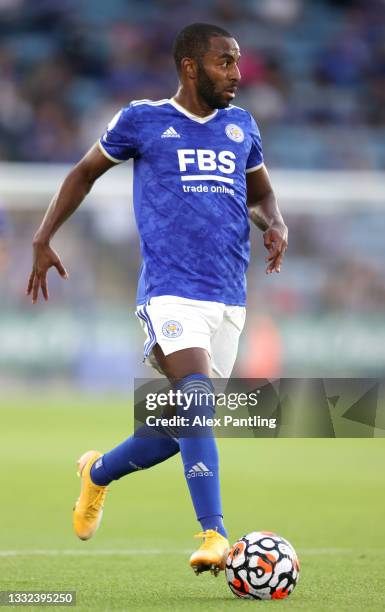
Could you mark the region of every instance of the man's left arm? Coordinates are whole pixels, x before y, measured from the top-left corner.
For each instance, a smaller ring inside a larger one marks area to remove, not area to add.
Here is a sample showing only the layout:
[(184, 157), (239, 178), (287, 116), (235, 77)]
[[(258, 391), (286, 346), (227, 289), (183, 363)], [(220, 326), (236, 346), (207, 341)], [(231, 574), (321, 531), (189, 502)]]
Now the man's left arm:
[(268, 173), (264, 165), (260, 168), (252, 172), (246, 173), (247, 189), (247, 204), (249, 211), (249, 217), (254, 224), (263, 232), (264, 244), (268, 251), (268, 255), (265, 260), (267, 263), (266, 273), (269, 274), (275, 271), (279, 274), (282, 260), (288, 244), (288, 229), (284, 222), (273, 191)]

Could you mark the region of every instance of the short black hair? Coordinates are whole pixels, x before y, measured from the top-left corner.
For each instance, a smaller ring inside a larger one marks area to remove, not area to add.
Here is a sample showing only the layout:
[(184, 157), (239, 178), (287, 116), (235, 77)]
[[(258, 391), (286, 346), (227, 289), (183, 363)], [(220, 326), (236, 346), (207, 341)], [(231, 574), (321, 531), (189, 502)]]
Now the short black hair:
[(176, 36), (173, 46), (173, 55), (178, 73), (180, 72), (182, 59), (186, 57), (199, 60), (208, 51), (210, 38), (215, 36), (228, 37), (233, 37), (229, 32), (218, 26), (205, 23), (194, 23), (182, 29)]

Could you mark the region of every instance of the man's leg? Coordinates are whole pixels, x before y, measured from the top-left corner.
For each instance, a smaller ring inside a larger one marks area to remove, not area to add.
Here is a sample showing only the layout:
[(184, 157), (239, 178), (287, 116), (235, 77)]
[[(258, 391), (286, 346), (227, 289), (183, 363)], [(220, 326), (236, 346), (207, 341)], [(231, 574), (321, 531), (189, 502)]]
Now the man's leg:
[(166, 460), (179, 452), (179, 445), (178, 440), (173, 437), (163, 428), (157, 428), (159, 435), (154, 435), (154, 428), (143, 424), (132, 436), (110, 451), (106, 453), (97, 461), (92, 465), (90, 472), (90, 476), (93, 482), (98, 485), (106, 486), (115, 480), (119, 480), (122, 477), (136, 471), (150, 468)]
[(214, 377), (230, 379), (236, 359), (238, 350), (239, 339), (244, 326), (246, 315), (246, 308), (239, 306), (227, 306), (224, 312), (223, 321), (212, 338), (211, 343), (211, 364)]
[[(144, 425), (133, 435), (116, 447), (95, 460), (90, 469), (90, 477), (93, 483), (99, 486), (105, 486), (118, 479), (135, 471), (152, 467), (178, 453), (180, 449), (178, 440), (173, 437), (164, 428), (158, 429), (160, 436), (153, 435), (154, 428)], [(204, 362), (203, 368), (206, 372), (210, 372), (210, 363), (207, 353), (202, 349), (188, 349), (175, 352), (166, 359), (160, 347), (156, 345), (153, 350), (154, 356), (161, 372), (171, 380), (182, 378), (185, 371), (200, 371), (202, 367), (202, 351)], [(194, 351), (194, 354), (190, 356), (191, 364), (184, 366), (186, 351)]]
[(179, 442), (163, 429), (159, 431), (159, 435), (154, 436), (153, 429), (143, 425), (137, 432), (115, 448), (103, 455), (97, 451), (88, 451), (78, 460), (78, 473), (82, 480), (80, 495), (76, 503), (73, 514), (73, 524), (76, 535), (83, 540), (91, 538), (99, 526), (101, 521), (105, 497), (107, 492), (107, 485), (123, 476), (139, 470), (146, 469), (158, 464), (173, 456), (179, 452)]
[[(79, 538), (85, 540), (91, 538), (100, 524), (107, 487), (111, 482), (138, 470), (149, 468), (162, 462), (179, 452), (180, 448), (179, 442), (163, 429), (160, 436), (153, 436), (153, 428), (143, 426), (140, 430), (116, 447), (103, 455), (97, 451), (89, 451), (80, 458), (78, 464), (78, 472), (82, 479), (81, 494), (74, 508), (73, 519), (74, 529)], [(182, 439), (183, 457), (186, 475), (197, 516), (201, 523), (203, 530), (214, 529), (226, 537), (223, 524), (219, 490), (218, 459), (215, 439)], [(153, 351), (160, 370), (171, 380), (182, 380), (190, 373), (204, 375), (205, 379), (204, 384), (209, 384), (210, 363), (209, 356), (205, 350), (196, 348), (182, 350), (165, 357), (159, 345), (155, 345)], [(213, 467), (208, 471), (213, 474), (213, 482), (201, 481), (202, 477), (188, 478), (187, 473), (200, 459)], [(212, 408), (208, 406), (205, 408), (212, 412)], [(207, 387), (209, 393), (211, 388)]]
[(78, 474), (81, 478), (81, 491), (73, 512), (73, 525), (75, 533), (81, 540), (86, 540), (92, 537), (100, 524), (103, 512), (104, 501), (108, 490), (107, 486), (113, 481), (138, 470), (146, 469), (161, 463), (179, 452), (179, 441), (171, 435), (169, 431), (162, 427), (156, 428), (159, 435), (154, 436), (154, 428), (143, 425), (133, 435), (113, 449), (103, 455), (97, 451), (89, 451), (83, 454), (78, 461)]
[(215, 412), (214, 389), (210, 379), (211, 371), (210, 359), (206, 350), (201, 348), (189, 348), (177, 351), (165, 356), (158, 344), (154, 349), (154, 354), (162, 370), (173, 383), (176, 390), (180, 390), (185, 398), (193, 399), (187, 413), (182, 405), (178, 409), (178, 414), (189, 417), (190, 427), (180, 432), (179, 445), (184, 467), (185, 476), (198, 520), (202, 526), (204, 542), (198, 551), (191, 556), (190, 563), (197, 573), (211, 569), (215, 575), (223, 568), (228, 547), (227, 534), (224, 526), (220, 493), (218, 451), (211, 427), (191, 427), (195, 417), (213, 418)]
[[(235, 362), (240, 334), (243, 328), (245, 319), (245, 308), (236, 306), (227, 306), (224, 315), (223, 321), (212, 340), (212, 356), (211, 360), (205, 350), (200, 348), (190, 348), (177, 351), (165, 357), (162, 350), (158, 344), (153, 348), (153, 355), (158, 365), (158, 370), (170, 380), (180, 380), (191, 374), (199, 373), (208, 376), (218, 376), (229, 379)], [(164, 430), (164, 437), (146, 437), (148, 433), (154, 429), (144, 426), (129, 438), (110, 452), (104, 454), (101, 460), (94, 463), (91, 470), (91, 478), (94, 483), (100, 485), (107, 485), (112, 481), (137, 470), (151, 467), (165, 460), (179, 452), (179, 443)], [(211, 528), (211, 518), (208, 523), (202, 520), (202, 529)], [(201, 452), (195, 441), (192, 445), (194, 454)], [(226, 534), (223, 526), (215, 525), (220, 533)], [(216, 445), (212, 457), (217, 456)], [(204, 442), (204, 447), (210, 447)], [(213, 411), (207, 407), (209, 413)]]
[[(139, 468), (150, 467), (177, 453), (180, 447), (172, 437), (160, 439), (159, 446), (155, 446), (156, 439), (144, 437), (133, 436), (102, 457), (95, 451), (87, 453), (80, 459), (79, 470), (82, 476), (82, 491), (74, 512), (74, 524), (76, 533), (83, 539), (91, 537), (99, 524), (107, 483)], [(219, 489), (218, 458), (215, 441), (212, 435), (201, 439), (183, 438), (181, 443), (186, 476), (197, 515), (206, 534), (205, 544), (210, 540), (208, 536), (211, 532), (217, 536), (216, 541), (220, 539), (223, 553), (223, 539), (227, 544), (223, 523)], [(172, 381), (178, 381), (179, 387), (187, 391), (186, 385), (193, 384), (187, 378), (191, 375), (194, 382), (206, 391), (211, 391), (210, 374), (210, 359), (206, 349), (199, 348), (177, 349), (165, 356), (157, 343), (152, 349), (160, 370)], [(223, 307), (217, 304), (213, 310), (211, 303), (202, 318), (202, 303), (197, 304), (190, 300), (183, 300), (183, 304), (176, 298), (176, 304), (172, 303), (172, 313), (183, 316), (187, 307), (189, 316), (183, 323), (184, 330), (189, 333), (190, 338), (197, 335), (199, 344), (221, 320)], [(164, 319), (169, 320), (170, 298), (166, 297), (164, 307), (167, 312), (162, 311), (163, 298), (159, 298), (154, 305), (148, 306), (147, 319), (150, 313), (158, 335), (161, 336)], [(204, 406), (191, 406), (190, 411), (205, 410), (208, 416), (213, 414), (213, 405), (208, 404)], [(86, 517), (88, 523), (85, 529), (76, 524), (80, 514), (81, 521)], [(206, 464), (202, 461), (203, 466), (197, 466), (198, 457), (206, 459)], [(192, 472), (202, 474), (193, 478)]]

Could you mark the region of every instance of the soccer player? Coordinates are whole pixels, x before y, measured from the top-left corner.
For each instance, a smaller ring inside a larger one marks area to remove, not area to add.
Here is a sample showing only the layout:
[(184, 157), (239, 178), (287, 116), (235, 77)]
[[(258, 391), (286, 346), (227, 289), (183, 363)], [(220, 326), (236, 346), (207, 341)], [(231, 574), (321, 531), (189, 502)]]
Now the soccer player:
[[(232, 35), (220, 27), (197, 23), (184, 28), (176, 37), (173, 53), (179, 78), (178, 92), (170, 99), (133, 101), (114, 116), (102, 137), (70, 172), (52, 201), (33, 241), (33, 267), (27, 290), (35, 304), (40, 291), (48, 301), (47, 271), (53, 265), (64, 279), (67, 273), (57, 254), (50, 246), (50, 240), (66, 219), (75, 211), (98, 178), (115, 164), (134, 158), (134, 207), (143, 261), (139, 279), (136, 313), (145, 332), (144, 354), (151, 364), (163, 373), (184, 396), (197, 397), (189, 408), (189, 416), (214, 414), (212, 377), (230, 377), (236, 356), (239, 337), (244, 324), (246, 296), (245, 274), (249, 261), (249, 218), (262, 230), (267, 251), (267, 273), (280, 272), (282, 259), (287, 246), (287, 229), (280, 214), (263, 159), (260, 136), (256, 123), (247, 111), (232, 104), (240, 79), (238, 64), (241, 50)], [(78, 461), (78, 472), (81, 477), (81, 492), (73, 513), (74, 530), (80, 539), (88, 540), (99, 526), (108, 485), (125, 475), (157, 464), (180, 452), (187, 482), (196, 514), (202, 528), (203, 543), (189, 560), (196, 574), (209, 569), (216, 575), (224, 566), (229, 544), (223, 520), (220, 494), (218, 453), (214, 436), (170, 436), (148, 437), (144, 427), (106, 454), (88, 450)]]

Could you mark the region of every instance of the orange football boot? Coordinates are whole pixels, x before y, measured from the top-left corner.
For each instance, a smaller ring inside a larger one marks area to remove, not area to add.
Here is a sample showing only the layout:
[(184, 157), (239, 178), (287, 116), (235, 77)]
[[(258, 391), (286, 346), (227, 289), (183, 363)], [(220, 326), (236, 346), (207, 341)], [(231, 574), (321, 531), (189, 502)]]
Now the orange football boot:
[(229, 543), (227, 539), (216, 531), (209, 529), (196, 535), (195, 538), (204, 538), (204, 541), (196, 552), (193, 553), (190, 558), (190, 565), (197, 575), (205, 571), (209, 571), (216, 577), (220, 571), (225, 569), (226, 560), (229, 550)]
[(98, 528), (102, 519), (104, 502), (108, 490), (106, 486), (100, 486), (93, 483), (90, 477), (90, 471), (92, 466), (101, 455), (98, 451), (91, 450), (83, 454), (79, 459), (77, 463), (77, 471), (78, 475), (81, 479), (81, 488), (80, 495), (73, 510), (73, 524), (76, 535), (82, 540), (86, 540), (90, 539)]

